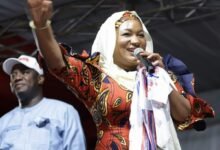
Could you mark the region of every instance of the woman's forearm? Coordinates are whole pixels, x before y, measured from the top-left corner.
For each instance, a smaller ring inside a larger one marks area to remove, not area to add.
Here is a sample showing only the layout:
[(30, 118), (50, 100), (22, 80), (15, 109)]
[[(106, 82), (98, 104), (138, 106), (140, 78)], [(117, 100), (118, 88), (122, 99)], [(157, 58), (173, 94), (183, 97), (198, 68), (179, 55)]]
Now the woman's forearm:
[(59, 45), (56, 40), (53, 34), (52, 27), (49, 25), (48, 27), (42, 30), (35, 30), (38, 42), (40, 48), (40, 52), (41, 52), (46, 62), (48, 67), (51, 69), (59, 69), (66, 65), (65, 64), (63, 58)]
[(58, 44), (54, 36), (51, 25), (51, 18), (53, 11), (53, 1), (49, 0), (27, 0), (27, 2), (30, 14), (32, 18), (31, 23), (30, 21), (30, 26), (35, 33), (34, 34), (36, 33), (36, 37), (35, 41), (37, 41), (39, 45), (39, 48), (47, 64), (50, 69), (59, 69), (65, 66), (65, 64)]
[(173, 118), (177, 121), (182, 122), (186, 121), (190, 115), (191, 111), (191, 107), (190, 103), (185, 97), (181, 95), (175, 90), (174, 90), (170, 93), (169, 97), (170, 103), (171, 114)]

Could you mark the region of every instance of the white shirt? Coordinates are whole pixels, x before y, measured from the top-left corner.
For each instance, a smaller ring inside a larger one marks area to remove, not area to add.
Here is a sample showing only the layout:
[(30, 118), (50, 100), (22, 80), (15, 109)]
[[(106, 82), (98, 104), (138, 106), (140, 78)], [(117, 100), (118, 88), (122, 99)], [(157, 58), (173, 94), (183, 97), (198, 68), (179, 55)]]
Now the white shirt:
[(70, 105), (66, 103), (53, 99), (43, 98), (39, 103), (32, 107), (22, 109), (19, 107), (14, 108), (14, 109), (3, 116), (0, 120), (0, 150), (65, 150), (86, 150), (85, 139), (83, 131), (81, 125), (79, 116), (77, 111)]

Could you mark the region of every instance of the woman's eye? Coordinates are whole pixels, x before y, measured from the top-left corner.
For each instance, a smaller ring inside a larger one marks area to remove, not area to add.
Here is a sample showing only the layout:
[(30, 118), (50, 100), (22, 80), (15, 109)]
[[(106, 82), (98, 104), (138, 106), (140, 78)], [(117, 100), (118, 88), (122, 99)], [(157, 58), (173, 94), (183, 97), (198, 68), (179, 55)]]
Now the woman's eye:
[(145, 37), (144, 34), (140, 34), (137, 36), (141, 37)]
[(121, 35), (125, 36), (129, 36), (131, 34), (129, 33), (124, 33)]

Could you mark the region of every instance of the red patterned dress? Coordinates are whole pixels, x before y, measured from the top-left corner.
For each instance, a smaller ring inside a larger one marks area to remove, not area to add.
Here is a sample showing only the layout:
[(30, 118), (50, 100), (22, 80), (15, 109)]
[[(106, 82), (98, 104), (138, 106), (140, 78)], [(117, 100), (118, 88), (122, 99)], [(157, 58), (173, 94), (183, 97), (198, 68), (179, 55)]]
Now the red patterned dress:
[[(99, 59), (99, 55), (97, 54), (89, 58), (88, 54), (85, 52), (81, 55), (75, 55), (71, 56), (66, 53), (63, 48), (64, 58), (66, 62), (66, 67), (60, 70), (51, 70), (51, 73), (64, 83), (85, 105), (91, 114), (96, 125), (97, 129), (97, 137), (96, 150), (127, 150), (129, 147), (129, 120), (130, 108), (132, 96), (132, 92), (120, 85), (109, 76), (102, 72), (98, 65)], [(204, 106), (205, 103), (202, 100), (202, 103), (199, 102), (200, 111), (194, 111), (194, 105), (196, 98), (194, 101), (193, 97), (190, 97), (190, 101), (192, 105), (193, 110), (189, 120), (183, 124), (181, 123), (180, 125), (183, 129), (189, 127), (196, 121), (205, 118), (204, 113), (213, 113), (209, 105)], [(179, 89), (182, 90), (180, 85)]]

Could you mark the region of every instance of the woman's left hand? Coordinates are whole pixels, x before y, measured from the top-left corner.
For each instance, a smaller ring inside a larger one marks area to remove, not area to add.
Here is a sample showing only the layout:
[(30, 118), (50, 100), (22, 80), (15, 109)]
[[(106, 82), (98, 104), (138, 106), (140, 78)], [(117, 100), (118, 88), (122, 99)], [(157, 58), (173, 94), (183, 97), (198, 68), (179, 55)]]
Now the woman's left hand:
[(147, 59), (151, 61), (154, 66), (159, 66), (163, 68), (164, 68), (164, 65), (162, 59), (163, 61), (162, 55), (161, 57), (159, 53), (150, 53), (150, 55), (148, 55)]
[(161, 57), (159, 53), (149, 53), (145, 51), (139, 54), (144, 57), (150, 61), (154, 66), (158, 66), (164, 68), (164, 65), (162, 59), (163, 61), (162, 55)]

